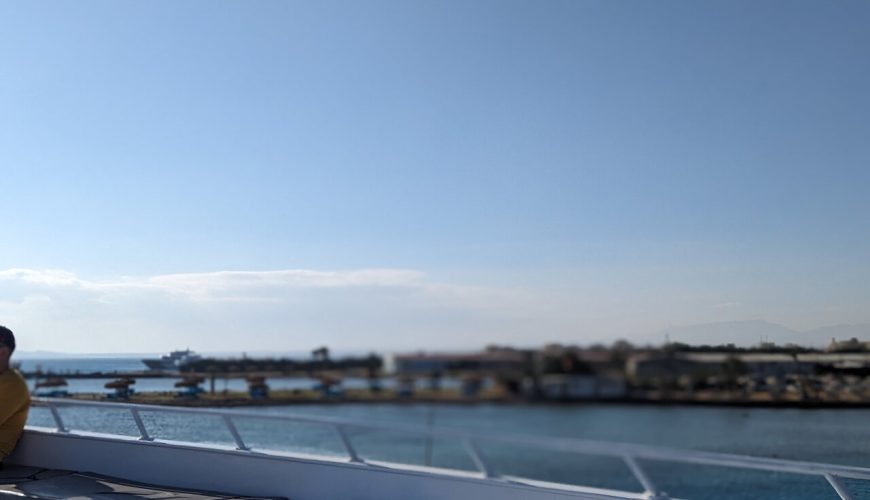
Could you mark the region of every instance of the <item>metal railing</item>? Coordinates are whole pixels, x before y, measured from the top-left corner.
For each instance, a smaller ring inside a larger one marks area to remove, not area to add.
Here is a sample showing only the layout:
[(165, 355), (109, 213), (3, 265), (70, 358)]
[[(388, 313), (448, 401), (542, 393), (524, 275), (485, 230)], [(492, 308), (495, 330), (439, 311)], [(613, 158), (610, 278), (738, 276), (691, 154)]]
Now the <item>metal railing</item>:
[[(333, 429), (347, 456), (348, 462), (362, 466), (383, 467), (385, 462), (372, 463), (361, 457), (354, 445), (350, 430), (380, 431), (393, 435), (411, 435), (426, 438), (439, 438), (457, 440), (464, 444), (464, 449), (482, 479), (579, 492), (597, 492), (608, 498), (630, 498), (667, 499), (671, 497), (661, 491), (641, 464), (640, 460), (682, 464), (721, 466), (736, 469), (789, 473), (823, 477), (842, 500), (854, 499), (842, 479), (850, 479), (870, 481), (870, 468), (758, 457), (653, 446), (581, 439), (474, 432), (456, 429), (396, 424), (370, 424), (341, 419), (287, 415), (270, 415), (246, 412), (231, 412), (213, 409), (201, 409), (135, 404), (95, 402), (48, 398), (34, 398), (32, 406), (48, 408), (54, 423), (54, 432), (76, 434), (65, 425), (59, 407), (94, 408), (105, 410), (127, 410), (132, 417), (141, 441), (159, 441), (149, 433), (141, 414), (150, 413), (178, 414), (219, 417), (233, 439), (237, 452), (250, 454), (252, 450), (235, 424), (236, 419), (248, 419), (326, 425)], [(513, 445), (533, 449), (575, 453), (585, 455), (621, 459), (644, 491), (640, 493), (545, 482), (526, 478), (502, 475), (481, 450), (483, 444)], [(269, 454), (269, 450), (257, 449), (257, 453)], [(388, 465), (401, 468), (403, 464), (395, 463)], [(439, 473), (437, 468), (429, 468), (433, 474)], [(276, 456), (286, 456), (275, 451)]]

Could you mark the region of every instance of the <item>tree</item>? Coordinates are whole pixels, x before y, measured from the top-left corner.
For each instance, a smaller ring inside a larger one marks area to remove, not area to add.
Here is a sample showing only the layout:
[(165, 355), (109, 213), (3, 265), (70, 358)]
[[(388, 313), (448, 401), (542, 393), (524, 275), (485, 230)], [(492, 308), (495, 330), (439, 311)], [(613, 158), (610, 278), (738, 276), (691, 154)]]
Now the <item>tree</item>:
[(628, 341), (623, 339), (619, 339), (612, 344), (610, 348), (611, 353), (610, 354), (611, 361), (615, 363), (625, 363), (631, 353), (636, 347)]
[(748, 370), (745, 364), (737, 355), (730, 354), (722, 364), (722, 371), (723, 377), (726, 382), (727, 386), (730, 390), (736, 388), (739, 377), (747, 374)]
[(329, 348), (323, 345), (322, 347), (315, 349), (311, 352), (313, 358), (318, 361), (325, 362), (329, 361)]

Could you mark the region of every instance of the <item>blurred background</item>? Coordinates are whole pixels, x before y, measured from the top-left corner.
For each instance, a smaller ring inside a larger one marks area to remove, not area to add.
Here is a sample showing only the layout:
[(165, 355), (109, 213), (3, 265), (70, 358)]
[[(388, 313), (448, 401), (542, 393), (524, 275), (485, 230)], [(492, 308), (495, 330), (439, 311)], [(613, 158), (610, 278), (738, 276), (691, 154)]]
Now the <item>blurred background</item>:
[[(97, 0), (77, 3), (26, 2), (0, 4), (0, 216), (6, 244), (0, 245), (0, 321), (17, 333), (15, 360), (36, 396), (338, 416), (344, 418), (652, 444), (868, 466), (870, 399), (870, 196), (870, 96), (870, 5), (863, 1), (665, 2), (550, 1), (184, 2), (121, 3)], [(607, 464), (540, 459), (528, 474), (543, 479), (624, 484)], [(463, 468), (459, 453), (435, 443), (380, 444), (373, 440), (368, 453)], [(285, 449), (329, 449), (329, 440), (314, 431), (292, 433), (256, 427), (260, 446)], [(206, 422), (153, 421), (170, 438), (225, 442)], [(721, 493), (731, 499), (763, 491), (770, 477), (722, 478)], [(788, 479), (788, 495), (822, 494), (827, 485)], [(668, 468), (672, 494), (698, 492)], [(521, 470), (510, 450), (492, 452), (505, 470)], [(97, 423), (123, 431), (129, 423), (110, 418)]]

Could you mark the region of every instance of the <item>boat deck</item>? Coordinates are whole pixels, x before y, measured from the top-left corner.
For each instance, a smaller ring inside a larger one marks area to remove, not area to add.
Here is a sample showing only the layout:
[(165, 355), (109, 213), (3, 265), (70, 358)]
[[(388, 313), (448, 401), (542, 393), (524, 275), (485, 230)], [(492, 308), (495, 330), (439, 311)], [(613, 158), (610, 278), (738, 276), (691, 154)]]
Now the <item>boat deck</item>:
[(0, 500), (21, 497), (43, 499), (57, 499), (66, 498), (108, 500), (133, 500), (138, 499), (161, 500), (178, 499), (201, 500), (222, 500), (246, 498), (199, 491), (183, 491), (133, 483), (128, 481), (91, 474), (14, 465), (0, 464)]

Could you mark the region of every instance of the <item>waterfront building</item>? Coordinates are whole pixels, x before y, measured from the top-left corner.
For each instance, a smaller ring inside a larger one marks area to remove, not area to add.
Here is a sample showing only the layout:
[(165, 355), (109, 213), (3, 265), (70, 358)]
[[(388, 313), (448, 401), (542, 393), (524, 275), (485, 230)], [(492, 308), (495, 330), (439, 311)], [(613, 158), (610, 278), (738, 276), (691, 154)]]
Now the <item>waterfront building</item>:
[(593, 375), (576, 375), (551, 374), (542, 376), (541, 383), (542, 396), (547, 399), (619, 399), (627, 396), (627, 386), (625, 378), (618, 378)]
[(745, 374), (756, 379), (764, 379), (772, 377), (780, 379), (793, 375), (807, 376), (823, 373), (835, 373), (839, 371), (846, 373), (850, 370), (870, 370), (870, 353), (797, 353), (793, 354), (753, 352), (740, 353), (718, 352), (662, 352), (640, 354), (630, 357), (626, 364), (627, 375), (634, 380), (640, 380), (656, 378), (678, 378), (684, 376), (697, 377), (719, 375), (726, 371), (726, 364), (732, 361), (740, 364)]
[(529, 361), (529, 354), (525, 351), (510, 349), (494, 348), (482, 352), (462, 353), (428, 353), (404, 354), (396, 355), (394, 360), (396, 372), (400, 374), (415, 375), (428, 375), (433, 373), (448, 374), (468, 373), (468, 372), (492, 374), (516, 373), (521, 374), (526, 371)]
[(870, 353), (870, 341), (861, 341), (854, 337), (853, 337), (848, 340), (838, 342), (836, 338), (832, 338), (830, 343), (825, 350), (828, 352), (835, 352)]

